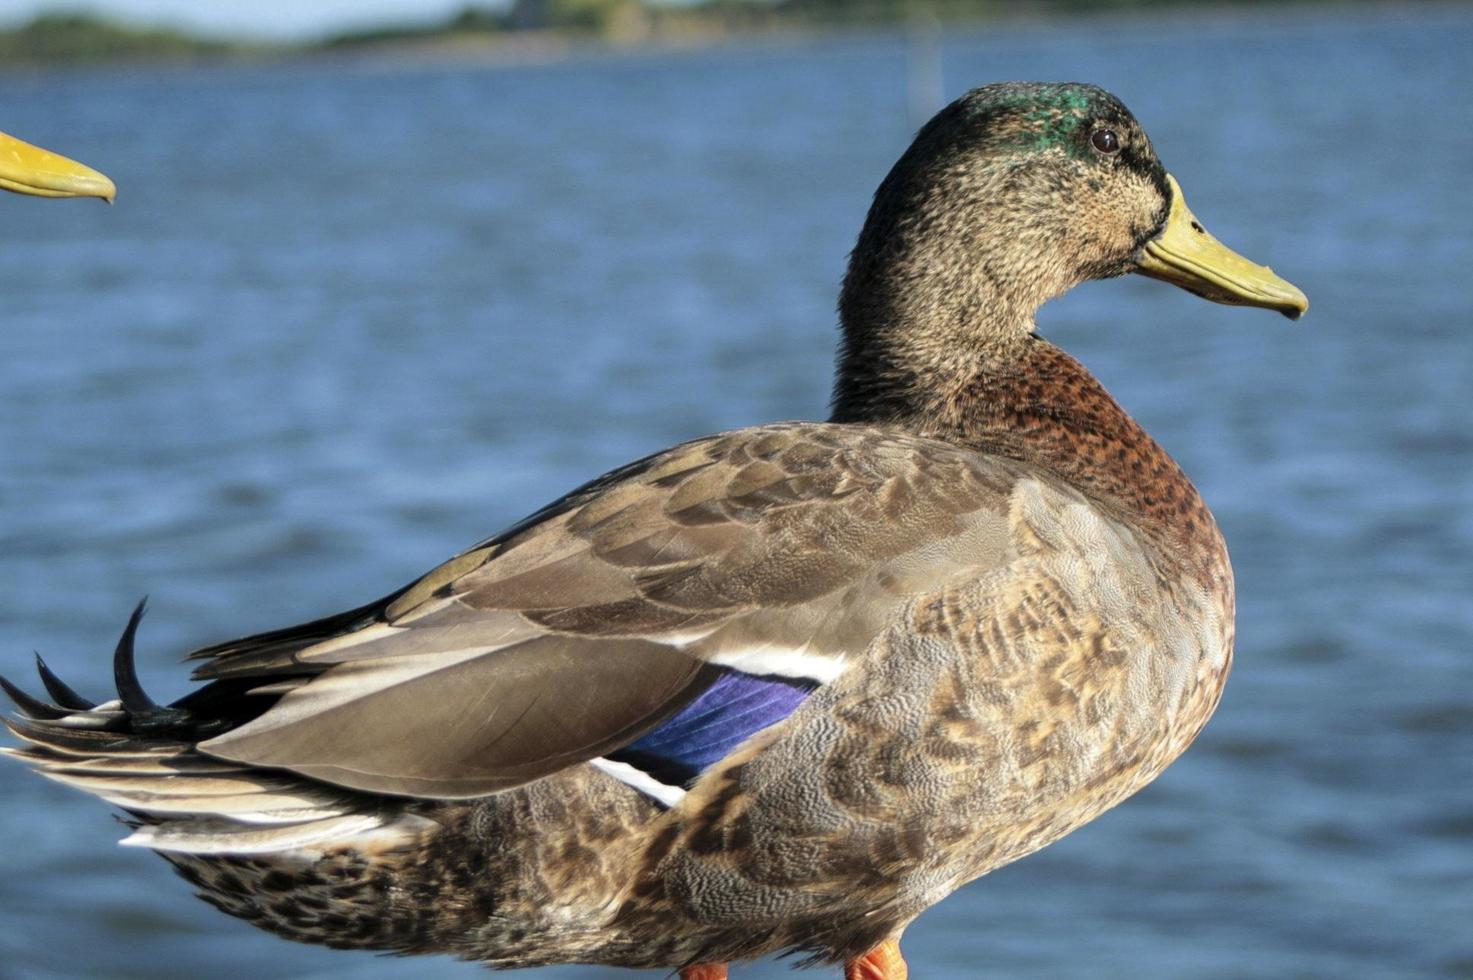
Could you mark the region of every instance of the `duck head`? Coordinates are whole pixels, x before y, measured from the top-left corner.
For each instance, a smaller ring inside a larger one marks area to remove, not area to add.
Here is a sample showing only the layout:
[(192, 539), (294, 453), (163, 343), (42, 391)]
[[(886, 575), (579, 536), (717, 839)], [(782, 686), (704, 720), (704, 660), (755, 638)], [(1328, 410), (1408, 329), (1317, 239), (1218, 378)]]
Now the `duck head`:
[(840, 304), (845, 334), (844, 365), (872, 364), (904, 374), (895, 346), (909, 347), (925, 363), (1021, 343), (1032, 333), (1037, 307), (1084, 281), (1135, 272), (1167, 281), (1216, 302), (1264, 307), (1297, 319), (1309, 306), (1303, 292), (1265, 268), (1219, 244), (1191, 212), (1175, 179), (1165, 170), (1144, 130), (1122, 103), (1106, 91), (1088, 84), (1002, 83), (975, 89), (941, 111), (922, 130), (879, 187), (848, 268)]
[(28, 195), (46, 197), (97, 197), (112, 203), (117, 191), (112, 181), (101, 173), (80, 163), (19, 140), (0, 132), (0, 189)]

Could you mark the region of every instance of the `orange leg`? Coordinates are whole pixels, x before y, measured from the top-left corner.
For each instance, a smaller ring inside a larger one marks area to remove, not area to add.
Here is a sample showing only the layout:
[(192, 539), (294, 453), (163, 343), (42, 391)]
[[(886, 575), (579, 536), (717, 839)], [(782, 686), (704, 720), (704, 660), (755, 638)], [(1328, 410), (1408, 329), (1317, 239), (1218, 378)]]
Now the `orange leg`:
[(845, 966), (845, 980), (907, 980), (908, 968), (902, 956), (898, 940), (891, 939), (881, 943), (864, 955), (849, 960)]
[(693, 965), (682, 968), (679, 975), (681, 980), (727, 980), (728, 976), (727, 963), (706, 963)]

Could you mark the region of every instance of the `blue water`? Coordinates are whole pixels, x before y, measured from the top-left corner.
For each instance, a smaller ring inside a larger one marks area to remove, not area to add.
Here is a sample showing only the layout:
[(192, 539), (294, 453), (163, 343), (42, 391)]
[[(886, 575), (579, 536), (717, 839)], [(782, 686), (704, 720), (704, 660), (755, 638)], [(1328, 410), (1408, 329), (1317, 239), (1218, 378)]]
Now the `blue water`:
[[(729, 426), (825, 413), (838, 278), (872, 191), (911, 132), (905, 38), (875, 34), (514, 67), (340, 65), (3, 77), (3, 128), (104, 167), (121, 185), (119, 203), (0, 201), (0, 665), (25, 675), (32, 647), (84, 692), (104, 694), (110, 646), (136, 598), (151, 593), (140, 666), (157, 696), (188, 689), (176, 656), (192, 646), (335, 611), (385, 592), (588, 477), (673, 441)], [(905, 943), (916, 977), (1473, 977), (1473, 303), (1473, 99), (1473, 12), (1409, 6), (1380, 13), (1308, 13), (1253, 20), (1109, 21), (946, 37), (946, 94), (1002, 78), (1079, 78), (1111, 87), (1144, 122), (1200, 217), (1225, 241), (1303, 286), (1315, 306), (1298, 326), (1261, 311), (1222, 308), (1141, 278), (1089, 285), (1042, 311), (1041, 330), (1081, 357), (1192, 473), (1226, 529), (1240, 582), (1238, 663), (1220, 712), (1191, 752), (1147, 791), (1056, 846), (968, 887), (917, 921)], [(0, 764), (0, 977), (472, 977), (478, 969), (444, 960), (398, 961), (287, 944), (213, 912), (149, 854), (119, 849), (106, 806)], [(602, 970), (546, 969), (547, 980), (602, 976)], [(738, 976), (780, 977), (787, 966), (768, 962)]]

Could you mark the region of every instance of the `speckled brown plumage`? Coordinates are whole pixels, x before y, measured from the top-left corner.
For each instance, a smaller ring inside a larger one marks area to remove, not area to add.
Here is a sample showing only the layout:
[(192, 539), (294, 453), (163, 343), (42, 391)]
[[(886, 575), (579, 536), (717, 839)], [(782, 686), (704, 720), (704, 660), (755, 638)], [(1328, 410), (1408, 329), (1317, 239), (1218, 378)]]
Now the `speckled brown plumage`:
[[(843, 965), (850, 980), (903, 980), (898, 940), (910, 921), (962, 884), (1048, 844), (1139, 790), (1187, 747), (1215, 708), (1232, 658), (1233, 586), (1224, 540), (1184, 473), (1078, 362), (1033, 333), (1036, 307), (1078, 283), (1135, 269), (1180, 204), (1144, 132), (1116, 99), (1090, 86), (1010, 84), (974, 90), (931, 122), (881, 185), (851, 260), (840, 301), (843, 336), (831, 421), (779, 423), (710, 436), (633, 463), (583, 487), (388, 597), (334, 617), (197, 651), (204, 687), (169, 708), (151, 704), (132, 675), (133, 618), (117, 653), (120, 700), (93, 707), (43, 671), (53, 704), (13, 691), (25, 716), (8, 723), (27, 746), (14, 753), (51, 776), (101, 795), (132, 813), (135, 843), (159, 850), (216, 907), (290, 939), (403, 953), (442, 952), (505, 968), (564, 962), (681, 969), (689, 980), (736, 960), (788, 952)], [(665, 723), (734, 672), (805, 679), (812, 693), (666, 796), (606, 759)]]

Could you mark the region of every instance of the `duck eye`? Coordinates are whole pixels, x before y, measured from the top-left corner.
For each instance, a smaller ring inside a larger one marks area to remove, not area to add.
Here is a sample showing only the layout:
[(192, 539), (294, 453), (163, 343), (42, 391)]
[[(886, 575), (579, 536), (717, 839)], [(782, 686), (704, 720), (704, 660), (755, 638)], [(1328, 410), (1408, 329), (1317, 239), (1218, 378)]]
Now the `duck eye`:
[(1094, 131), (1091, 135), (1090, 140), (1093, 148), (1102, 154), (1111, 155), (1118, 153), (1120, 149), (1120, 142), (1116, 133), (1112, 129), (1102, 128)]

